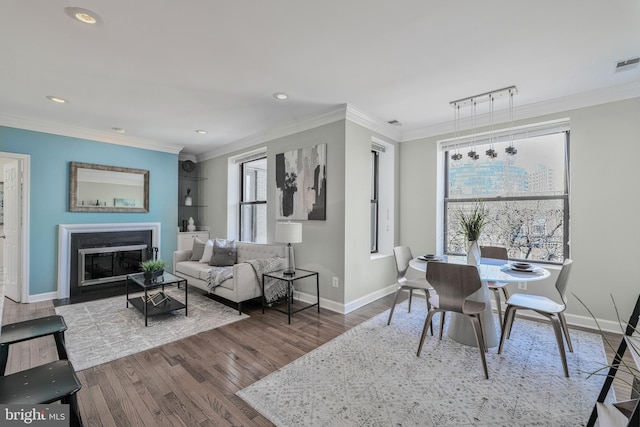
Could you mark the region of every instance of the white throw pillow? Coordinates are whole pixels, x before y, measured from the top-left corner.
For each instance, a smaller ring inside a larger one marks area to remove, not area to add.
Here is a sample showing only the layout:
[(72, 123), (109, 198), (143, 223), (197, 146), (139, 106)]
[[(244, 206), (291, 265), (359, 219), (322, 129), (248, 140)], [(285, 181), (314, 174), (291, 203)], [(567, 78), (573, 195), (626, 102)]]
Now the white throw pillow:
[(209, 239), (205, 245), (203, 254), (199, 262), (208, 264), (213, 254), (213, 244), (214, 246), (213, 240)]

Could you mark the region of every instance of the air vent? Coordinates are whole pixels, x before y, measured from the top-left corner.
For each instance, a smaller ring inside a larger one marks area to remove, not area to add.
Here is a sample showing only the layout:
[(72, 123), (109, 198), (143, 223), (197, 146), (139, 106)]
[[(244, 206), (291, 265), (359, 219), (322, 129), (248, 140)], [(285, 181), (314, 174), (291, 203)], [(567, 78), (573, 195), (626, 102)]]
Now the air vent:
[(640, 63), (640, 57), (638, 57), (617, 62), (615, 71), (618, 72), (624, 71), (632, 69), (637, 68), (639, 63)]
[(402, 124), (397, 120), (391, 120), (387, 122), (389, 124), (395, 126), (402, 126)]

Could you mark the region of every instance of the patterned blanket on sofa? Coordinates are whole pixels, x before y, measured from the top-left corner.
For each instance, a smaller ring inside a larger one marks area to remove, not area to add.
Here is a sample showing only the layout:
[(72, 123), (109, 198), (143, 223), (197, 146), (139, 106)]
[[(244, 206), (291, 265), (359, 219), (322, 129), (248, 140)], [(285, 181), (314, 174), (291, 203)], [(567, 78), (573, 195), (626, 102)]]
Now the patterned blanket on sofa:
[[(268, 273), (282, 269), (282, 258), (276, 257), (272, 257), (245, 261), (252, 266), (256, 274), (259, 283), (262, 285), (263, 274)], [(264, 285), (264, 294), (266, 302), (269, 303), (276, 301), (287, 296), (288, 288), (287, 282), (278, 279), (268, 278)]]
[(221, 267), (214, 267), (210, 269), (209, 274), (206, 281), (208, 290), (211, 292), (226, 280), (233, 277), (233, 266), (225, 266)]

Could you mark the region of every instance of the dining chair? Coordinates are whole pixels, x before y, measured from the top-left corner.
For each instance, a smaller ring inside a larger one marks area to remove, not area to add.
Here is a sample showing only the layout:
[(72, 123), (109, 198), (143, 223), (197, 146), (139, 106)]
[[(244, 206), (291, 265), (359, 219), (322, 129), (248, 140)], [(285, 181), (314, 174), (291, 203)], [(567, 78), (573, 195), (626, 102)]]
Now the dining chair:
[(470, 296), (481, 288), (482, 284), (477, 267), (472, 265), (458, 264), (439, 262), (430, 262), (427, 267), (426, 279), (438, 294), (429, 298), (431, 308), (425, 321), (417, 353), (419, 358), (423, 345), (428, 327), (432, 324), (433, 317), (436, 313), (441, 312), (440, 333), (439, 339), (442, 339), (445, 320), (445, 315), (447, 311), (463, 314), (469, 318), (475, 334), (476, 340), (481, 357), (485, 378), (489, 379), (485, 354), (487, 347), (485, 341), (481, 316), (486, 307), (485, 303), (469, 299)]
[(409, 279), (406, 276), (410, 260), (413, 258), (410, 247), (406, 246), (398, 246), (393, 249), (397, 272), (397, 279), (398, 287), (396, 291), (394, 301), (389, 316), (387, 324), (388, 326), (390, 324), (400, 293), (405, 290), (409, 291), (408, 313), (411, 311), (412, 296), (414, 290), (424, 291), (428, 310), (431, 308), (429, 300), (431, 290), (433, 289), (424, 277), (421, 277)]
[(501, 355), (505, 339), (510, 337), (510, 334), (517, 310), (522, 309), (531, 310), (548, 318), (550, 321), (554, 331), (564, 371), (565, 377), (569, 377), (568, 369), (564, 344), (564, 339), (566, 339), (568, 350), (573, 353), (573, 349), (564, 313), (566, 306), (566, 291), (567, 281), (573, 260), (567, 259), (564, 262), (561, 270), (555, 283), (555, 287), (562, 302), (561, 304), (547, 297), (543, 296), (527, 294), (514, 294), (510, 296), (506, 303), (507, 307), (505, 311), (504, 322), (498, 352)]
[[(492, 291), (496, 304), (497, 312), (499, 319), (500, 328), (502, 329), (503, 325), (502, 307), (501, 302), (500, 292), (504, 293), (505, 301), (509, 299), (509, 293), (507, 283), (504, 282), (488, 281), (487, 284), (488, 289)], [(481, 258), (501, 260), (508, 261), (508, 256), (507, 250), (505, 247), (491, 246), (481, 246)]]
[[(62, 316), (54, 315), (3, 325), (0, 331), (0, 404), (47, 404), (57, 401), (70, 405), (70, 422), (72, 426), (82, 426), (76, 394), (81, 389), (81, 384), (76, 375), (73, 366), (68, 360), (64, 336), (67, 326)], [(54, 338), (59, 360), (51, 362), (7, 375), (5, 373), (10, 345), (52, 335)]]

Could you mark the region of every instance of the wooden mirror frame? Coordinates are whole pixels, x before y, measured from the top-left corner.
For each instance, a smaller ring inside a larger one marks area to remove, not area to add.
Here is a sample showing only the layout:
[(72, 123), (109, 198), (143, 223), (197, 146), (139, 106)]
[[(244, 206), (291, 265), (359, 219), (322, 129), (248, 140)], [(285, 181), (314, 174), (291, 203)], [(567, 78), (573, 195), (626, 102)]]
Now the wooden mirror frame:
[[(144, 213), (149, 212), (149, 171), (147, 170), (85, 163), (75, 162), (70, 162), (70, 187), (69, 208), (70, 212), (131, 213)], [(138, 174), (143, 175), (144, 186), (143, 191), (144, 207), (131, 207), (97, 206), (77, 205), (78, 199), (78, 169), (88, 169), (120, 173)]]

